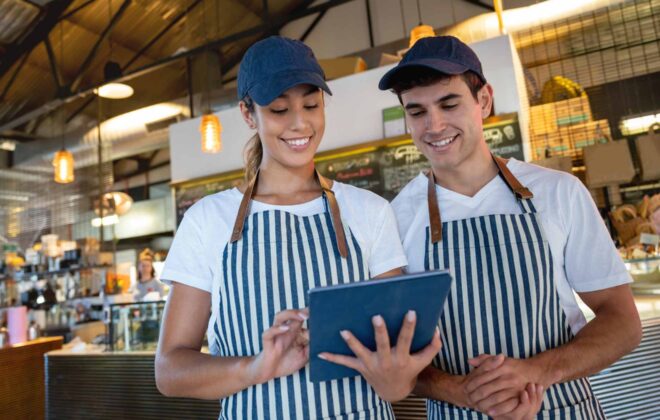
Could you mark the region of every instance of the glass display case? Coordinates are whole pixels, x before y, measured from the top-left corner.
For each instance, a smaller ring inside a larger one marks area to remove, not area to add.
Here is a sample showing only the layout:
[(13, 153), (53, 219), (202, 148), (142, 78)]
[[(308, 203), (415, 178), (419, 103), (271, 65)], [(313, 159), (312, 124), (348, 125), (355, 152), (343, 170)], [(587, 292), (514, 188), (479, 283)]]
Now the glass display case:
[(151, 301), (149, 302), (139, 302), (114, 304), (108, 305), (106, 314), (108, 326), (108, 351), (155, 351), (158, 340), (160, 325), (165, 305), (165, 301)]
[(627, 268), (634, 280), (632, 285), (634, 293), (642, 295), (647, 294), (656, 295), (660, 295), (660, 256), (656, 256), (640, 259), (630, 259), (624, 261)]
[(630, 274), (633, 278), (632, 288), (637, 308), (642, 319), (647, 319), (660, 317), (660, 256), (652, 256), (648, 258), (623, 260)]

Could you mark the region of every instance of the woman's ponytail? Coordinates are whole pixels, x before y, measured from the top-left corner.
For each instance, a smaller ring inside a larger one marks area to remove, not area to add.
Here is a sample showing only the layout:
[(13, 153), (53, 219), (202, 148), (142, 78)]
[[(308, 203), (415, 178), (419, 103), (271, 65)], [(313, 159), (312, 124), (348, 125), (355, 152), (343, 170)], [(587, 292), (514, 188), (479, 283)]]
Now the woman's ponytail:
[[(256, 132), (247, 143), (244, 150), (245, 170), (245, 181), (248, 183), (254, 178), (261, 164), (263, 155), (263, 149), (260, 137)], [(255, 107), (253, 100), (247, 95), (243, 100), (249, 112), (254, 115)]]
[(249, 183), (255, 176), (261, 164), (263, 154), (263, 150), (259, 134), (254, 134), (247, 143), (244, 150), (245, 168), (245, 181)]

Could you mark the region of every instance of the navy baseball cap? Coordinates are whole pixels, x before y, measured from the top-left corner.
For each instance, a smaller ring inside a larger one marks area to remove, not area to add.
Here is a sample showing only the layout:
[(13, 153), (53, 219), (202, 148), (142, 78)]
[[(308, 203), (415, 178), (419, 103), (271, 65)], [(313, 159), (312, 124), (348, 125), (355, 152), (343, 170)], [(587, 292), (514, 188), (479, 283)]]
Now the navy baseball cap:
[(325, 75), (310, 48), (302, 42), (279, 36), (271, 36), (252, 45), (245, 54), (240, 65), (237, 80), (237, 86), (238, 99), (243, 100), (247, 95), (262, 107), (268, 105), (285, 91), (300, 84), (309, 84), (322, 89), (329, 94), (332, 94), (325, 81)]
[(485, 84), (486, 82), (480, 61), (475, 52), (468, 46), (457, 38), (452, 36), (436, 36), (419, 39), (412, 48), (408, 50), (399, 63), (382, 77), (379, 83), (379, 89), (384, 90), (391, 89), (402, 70), (415, 67), (425, 67), (448, 75), (458, 75), (470, 71), (474, 72)]

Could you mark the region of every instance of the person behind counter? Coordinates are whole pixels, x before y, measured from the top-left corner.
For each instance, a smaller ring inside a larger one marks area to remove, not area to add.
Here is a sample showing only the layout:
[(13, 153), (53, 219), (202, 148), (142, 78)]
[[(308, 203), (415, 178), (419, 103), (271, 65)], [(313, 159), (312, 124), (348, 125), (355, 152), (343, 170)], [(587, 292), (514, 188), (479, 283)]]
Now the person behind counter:
[[(568, 418), (599, 419), (605, 417), (587, 378), (610, 365), (640, 344), (641, 326), (629, 284), (631, 279), (586, 188), (574, 176), (519, 161), (492, 156), (484, 139), (482, 121), (492, 112), (493, 90), (485, 79), (478, 56), (456, 37), (442, 36), (421, 39), (407, 52), (400, 63), (381, 78), (379, 88), (394, 91), (403, 106), (413, 141), (430, 163), (432, 170), (413, 179), (392, 202), (411, 271), (450, 269), (455, 279), (440, 322), (443, 346), (434, 364), (420, 374), (414, 394), (427, 397), (428, 418), (484, 418), (508, 413), (518, 405), (520, 393), (531, 385), (546, 389), (538, 418)], [(574, 296), (575, 291), (596, 316), (587, 323)]]
[[(371, 192), (324, 178), (316, 172), (313, 159), (325, 129), (324, 92), (330, 94), (324, 75), (310, 48), (298, 41), (276, 36), (257, 42), (246, 51), (238, 72), (238, 96), (242, 115), (247, 125), (258, 132), (247, 145), (246, 185), (205, 197), (187, 210), (167, 257), (162, 278), (172, 282), (156, 358), (156, 383), (164, 395), (222, 400), (221, 419), (327, 419), (331, 418), (394, 419), (389, 402), (404, 398), (411, 391), (418, 373), (429, 364), (440, 347), (438, 333), (425, 350), (409, 355), (416, 314), (406, 315), (397, 351), (381, 344), (377, 353), (368, 352), (357, 369), (364, 375), (314, 385), (309, 381), (307, 332), (302, 325), (307, 318), (307, 291), (312, 287), (360, 281), (399, 273), (406, 264), (390, 203)], [(373, 318), (377, 343), (384, 343), (388, 333), (381, 317)], [(206, 329), (211, 355), (199, 352)], [(388, 366), (382, 366), (380, 356), (388, 358)]]
[(133, 292), (134, 301), (153, 300), (160, 300), (165, 294), (164, 286), (156, 277), (156, 272), (153, 265), (154, 254), (149, 248), (145, 249), (139, 254), (137, 272), (137, 280)]

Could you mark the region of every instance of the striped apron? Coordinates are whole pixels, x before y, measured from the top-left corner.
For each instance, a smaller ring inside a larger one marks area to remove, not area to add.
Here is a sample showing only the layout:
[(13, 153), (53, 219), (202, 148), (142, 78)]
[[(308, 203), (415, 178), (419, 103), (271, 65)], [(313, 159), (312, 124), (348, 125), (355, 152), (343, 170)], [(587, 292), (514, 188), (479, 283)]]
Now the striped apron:
[[(553, 272), (552, 256), (542, 227), (532, 201), (533, 194), (519, 183), (506, 166), (506, 160), (493, 156), (500, 174), (517, 199), (523, 214), (491, 215), (441, 223), (433, 173), (429, 171), (428, 195), (430, 226), (426, 230), (425, 270), (449, 269), (454, 279), (439, 325), (443, 344), (441, 351), (434, 361), (435, 366), (453, 375), (466, 375), (471, 370), (467, 360), (482, 354), (504, 354), (509, 357), (522, 359), (569, 342), (574, 337), (560, 304)], [(573, 381), (552, 385), (545, 393), (538, 419), (605, 419), (604, 415), (586, 377)], [(485, 419), (489, 417), (472, 410), (457, 407), (443, 401), (427, 400), (428, 419)]]
[[(368, 265), (356, 240), (348, 229), (344, 229), (336, 200), (329, 181), (317, 174), (322, 188), (326, 212), (305, 217), (278, 210), (263, 211), (246, 217), (257, 177), (250, 183), (243, 197), (231, 239), (222, 254), (221, 278), (219, 289), (219, 312), (214, 324), (213, 350), (219, 356), (253, 356), (261, 352), (261, 336), (272, 324), (276, 313), (286, 309), (295, 309), (308, 307), (307, 291), (314, 287), (361, 281), (369, 279)], [(380, 399), (362, 376), (312, 384), (309, 379), (309, 364), (296, 373), (245, 389), (222, 400), (220, 419), (394, 419), (390, 404)]]

